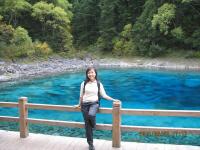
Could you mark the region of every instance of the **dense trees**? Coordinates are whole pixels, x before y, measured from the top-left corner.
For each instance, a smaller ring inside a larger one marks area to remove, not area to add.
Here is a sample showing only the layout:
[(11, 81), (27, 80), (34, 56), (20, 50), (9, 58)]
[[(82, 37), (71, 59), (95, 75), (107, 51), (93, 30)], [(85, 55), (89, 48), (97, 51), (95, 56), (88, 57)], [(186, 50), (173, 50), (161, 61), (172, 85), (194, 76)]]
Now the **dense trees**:
[[(111, 0), (26, 0), (0, 0), (0, 56), (6, 55), (10, 57), (25, 57), (31, 55), (49, 54), (52, 52), (69, 52), (74, 47), (81, 50), (88, 49), (98, 50), (104, 52), (108, 52), (118, 56), (141, 56), (158, 57), (177, 50), (192, 51), (192, 57), (200, 56), (200, 0)], [(12, 56), (8, 55), (13, 51)]]
[(78, 1), (74, 1), (73, 4), (73, 10), (74, 16), (72, 22), (73, 34), (76, 47), (77, 46), (88, 46), (96, 41), (99, 36), (99, 25), (98, 25), (100, 17), (100, 13), (99, 0), (80, 0)]
[(72, 37), (70, 33), (71, 29), (70, 24), (70, 22), (72, 15), (71, 13), (67, 14), (63, 8), (54, 6), (52, 3), (49, 4), (45, 2), (39, 2), (35, 4), (34, 4), (32, 8), (33, 9), (32, 12), (31, 16), (39, 23), (41, 27), (38, 32), (38, 28), (37, 31), (37, 32), (41, 33), (40, 40), (45, 41), (45, 40), (49, 42), (53, 49), (58, 50), (62, 50), (66, 51), (69, 50), (72, 45)]
[(0, 23), (0, 52), (1, 56), (12, 58), (17, 57), (25, 57), (29, 55), (40, 54), (48, 54), (53, 50), (54, 52), (61, 51), (68, 52), (72, 47), (71, 21), (73, 15), (71, 11), (72, 5), (66, 0), (51, 0), (47, 1), (27, 0), (1, 0), (0, 11), (1, 18)]
[[(93, 1), (93, 5), (95, 9), (91, 10), (91, 5), (88, 4), (89, 0), (72, 0), (72, 4), (74, 4), (74, 20), (72, 25), (75, 38), (75, 43), (81, 47), (84, 43), (87, 47), (90, 44), (94, 44), (103, 51), (109, 51), (120, 56), (125, 55), (137, 55), (155, 57), (162, 55), (164, 55), (172, 50), (183, 49), (188, 50), (199, 51), (200, 32), (199, 28), (200, 22), (200, 1), (196, 0), (131, 0), (133, 1), (125, 0), (115, 0), (111, 1), (109, 0)], [(91, 20), (95, 18), (95, 23)]]

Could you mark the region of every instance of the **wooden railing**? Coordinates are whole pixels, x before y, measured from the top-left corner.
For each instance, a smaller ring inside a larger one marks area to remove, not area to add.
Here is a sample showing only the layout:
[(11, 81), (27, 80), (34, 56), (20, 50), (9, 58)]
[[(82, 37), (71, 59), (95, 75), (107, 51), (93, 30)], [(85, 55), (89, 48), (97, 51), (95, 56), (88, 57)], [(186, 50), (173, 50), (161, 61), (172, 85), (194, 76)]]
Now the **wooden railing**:
[[(135, 126), (121, 125), (121, 115), (127, 115), (160, 116), (183, 116), (200, 117), (200, 111), (177, 110), (161, 110), (127, 109), (121, 109), (121, 103), (119, 102), (114, 102), (113, 104), (113, 108), (101, 108), (99, 109), (99, 113), (101, 113), (112, 114), (113, 118), (113, 120), (112, 124), (97, 124), (96, 129), (105, 130), (112, 130), (112, 143), (113, 147), (120, 147), (121, 143), (121, 130), (124, 131), (148, 132), (156, 132), (181, 133), (186, 134), (190, 133), (195, 134), (200, 134), (200, 128), (176, 128), (162, 127), (140, 126)], [(40, 119), (28, 118), (28, 109), (37, 109), (52, 110), (65, 111), (80, 112), (80, 108), (76, 108), (72, 106), (56, 105), (37, 104), (31, 103), (27, 103), (27, 100), (28, 101), (26, 97), (20, 97), (18, 103), (12, 102), (0, 102), (0, 107), (18, 107), (19, 109), (19, 117), (0, 116), (0, 121), (19, 122), (20, 124), (20, 136), (21, 138), (25, 138), (28, 136), (29, 132), (28, 127), (28, 123), (39, 124), (43, 124), (59, 126), (73, 127), (80, 128), (84, 128), (84, 123), (80, 122), (65, 121), (51, 120)]]

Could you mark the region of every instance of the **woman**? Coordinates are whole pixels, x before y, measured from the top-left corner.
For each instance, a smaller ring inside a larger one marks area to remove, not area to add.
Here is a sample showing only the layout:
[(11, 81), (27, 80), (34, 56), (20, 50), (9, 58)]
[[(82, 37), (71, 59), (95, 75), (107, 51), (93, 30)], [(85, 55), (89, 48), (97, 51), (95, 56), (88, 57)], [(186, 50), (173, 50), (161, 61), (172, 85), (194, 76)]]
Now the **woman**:
[(96, 123), (96, 114), (98, 110), (99, 106), (99, 100), (100, 96), (104, 98), (105, 99), (115, 101), (120, 101), (115, 99), (114, 99), (107, 95), (102, 84), (98, 81), (97, 76), (97, 72), (95, 68), (91, 67), (89, 67), (86, 71), (86, 79), (81, 84), (80, 93), (80, 97), (79, 104), (75, 107), (81, 107), (81, 109), (83, 116), (85, 124), (85, 126), (87, 141), (89, 145), (89, 150), (93, 150), (95, 149), (93, 145), (93, 129), (95, 129)]

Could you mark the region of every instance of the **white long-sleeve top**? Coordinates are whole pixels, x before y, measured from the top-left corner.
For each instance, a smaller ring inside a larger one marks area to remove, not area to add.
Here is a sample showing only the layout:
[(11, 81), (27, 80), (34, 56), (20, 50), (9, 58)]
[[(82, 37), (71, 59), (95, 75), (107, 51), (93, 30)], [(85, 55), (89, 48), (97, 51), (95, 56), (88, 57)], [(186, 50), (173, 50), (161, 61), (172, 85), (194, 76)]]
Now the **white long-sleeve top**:
[[(98, 101), (98, 90), (97, 81), (92, 82), (88, 82), (85, 86), (85, 91), (83, 95), (84, 82), (84, 80), (81, 84), (80, 91), (80, 97), (84, 96), (83, 97), (83, 101), (82, 99), (83, 104), (85, 102), (94, 102)], [(101, 82), (100, 84), (100, 96), (106, 99), (108, 98), (108, 96), (105, 91), (103, 86)]]

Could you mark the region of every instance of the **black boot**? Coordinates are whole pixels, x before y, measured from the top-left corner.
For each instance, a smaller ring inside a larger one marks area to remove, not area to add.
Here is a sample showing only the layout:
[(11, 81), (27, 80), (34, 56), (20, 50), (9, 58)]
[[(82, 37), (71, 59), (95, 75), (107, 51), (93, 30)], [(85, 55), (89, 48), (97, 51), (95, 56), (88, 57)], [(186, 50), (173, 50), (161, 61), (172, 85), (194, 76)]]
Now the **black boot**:
[(89, 146), (89, 150), (95, 150), (95, 148), (93, 144), (90, 144)]

